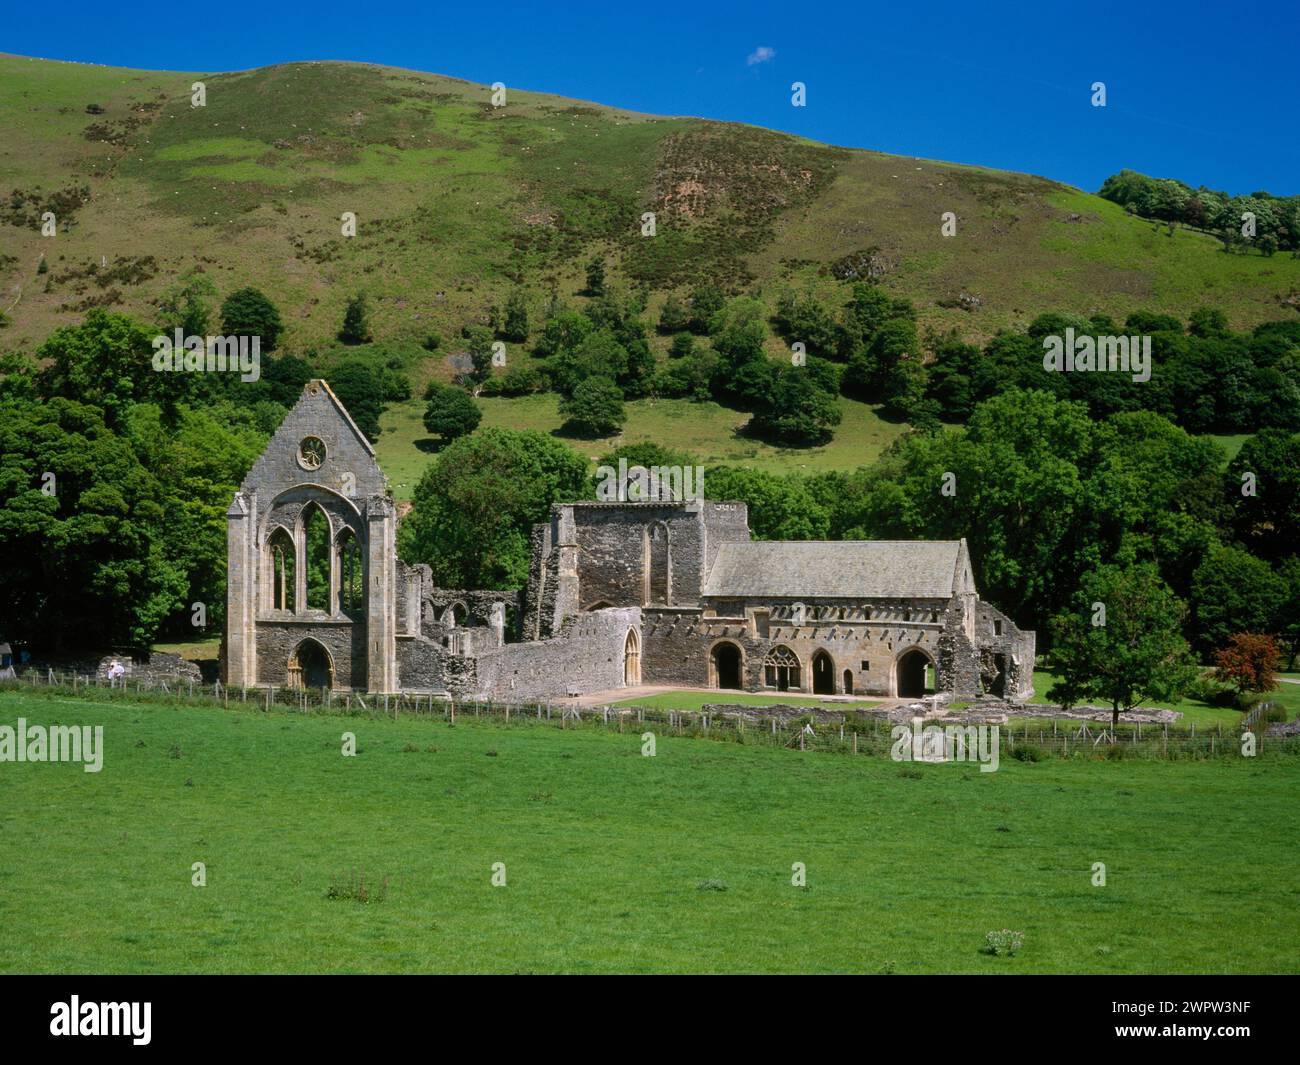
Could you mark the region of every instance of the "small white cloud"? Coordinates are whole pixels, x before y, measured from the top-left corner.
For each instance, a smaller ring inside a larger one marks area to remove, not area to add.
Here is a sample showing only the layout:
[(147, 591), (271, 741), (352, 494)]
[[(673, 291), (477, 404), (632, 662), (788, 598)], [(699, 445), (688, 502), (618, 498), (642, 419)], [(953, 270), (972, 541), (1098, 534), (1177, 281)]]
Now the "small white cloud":
[(759, 46), (748, 56), (746, 61), (747, 65), (751, 66), (772, 60), (776, 54), (776, 49), (765, 46)]

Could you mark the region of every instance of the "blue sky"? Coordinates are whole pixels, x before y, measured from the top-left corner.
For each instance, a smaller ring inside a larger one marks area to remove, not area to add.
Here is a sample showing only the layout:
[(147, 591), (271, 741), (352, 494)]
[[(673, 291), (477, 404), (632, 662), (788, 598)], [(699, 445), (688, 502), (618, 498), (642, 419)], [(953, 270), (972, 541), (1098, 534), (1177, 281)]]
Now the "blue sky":
[[(1300, 145), (1294, 124), (1300, 81), (1295, 62), (1300, 6), (1291, 0), (1271, 4), (998, 2), (817, 4), (796, 2), (735, 4), (525, 3), (491, 0), (451, 5), (373, 0), (358, 4), (186, 3), (133, 0), (121, 5), (64, 0), (54, 17), (40, 4), (12, 5), (0, 30), (0, 52), (145, 68), (208, 71), (242, 69), (291, 60), (344, 59), (382, 63), (557, 94), (658, 114), (691, 114), (776, 128), (837, 144), (1030, 172), (1094, 190), (1107, 175), (1124, 167), (1241, 193), (1264, 189), (1280, 195), (1300, 192)], [(790, 106), (793, 81), (807, 84), (807, 107)], [(1095, 80), (1106, 83), (1107, 107), (1089, 103)]]

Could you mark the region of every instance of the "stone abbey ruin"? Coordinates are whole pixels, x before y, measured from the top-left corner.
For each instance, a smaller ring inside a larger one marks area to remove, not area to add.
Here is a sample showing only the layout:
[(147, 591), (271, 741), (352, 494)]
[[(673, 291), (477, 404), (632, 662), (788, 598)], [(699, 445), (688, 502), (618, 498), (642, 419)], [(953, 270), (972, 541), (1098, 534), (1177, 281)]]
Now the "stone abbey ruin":
[(372, 447), (325, 382), (313, 379), (246, 477), (228, 510), (228, 593), (222, 672), (228, 685), (428, 693), (511, 701), (570, 696), (643, 684), (837, 695), (919, 697), (931, 689), (966, 698), (988, 693), (1014, 702), (1031, 698), (1035, 638), (977, 595), (966, 542), (875, 541), (837, 542), (752, 541), (742, 502), (578, 502), (553, 505), (548, 522), (533, 527), (531, 573), (523, 592), (434, 588), (430, 568), (397, 559), (396, 509)]

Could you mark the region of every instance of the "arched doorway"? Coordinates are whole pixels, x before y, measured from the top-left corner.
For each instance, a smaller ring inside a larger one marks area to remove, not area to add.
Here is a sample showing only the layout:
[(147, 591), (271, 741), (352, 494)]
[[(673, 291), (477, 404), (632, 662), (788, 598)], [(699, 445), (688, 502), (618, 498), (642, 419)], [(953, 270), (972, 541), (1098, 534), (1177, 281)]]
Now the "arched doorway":
[(843, 671), (843, 693), (847, 695), (853, 694), (853, 678), (851, 670), (847, 669)]
[(770, 651), (764, 659), (764, 685), (781, 691), (801, 689), (801, 673), (799, 660), (790, 649), (784, 646), (778, 646)]
[(332, 660), (327, 650), (315, 640), (309, 638), (300, 642), (289, 657), (287, 671), (288, 687), (294, 689), (303, 689), (332, 688), (334, 673)]
[(912, 648), (903, 653), (895, 663), (895, 691), (897, 696), (903, 698), (915, 698), (927, 694), (927, 668), (932, 661), (927, 653), (917, 648)]
[(823, 650), (819, 650), (814, 656), (812, 662), (813, 688), (814, 694), (835, 694), (835, 673), (834, 664), (829, 654)]
[(639, 639), (636, 630), (629, 630), (625, 641), (624, 686), (635, 686), (640, 684)]
[(728, 642), (716, 644), (711, 652), (711, 686), (723, 689), (739, 689), (743, 688), (742, 677), (742, 651), (736, 644)]

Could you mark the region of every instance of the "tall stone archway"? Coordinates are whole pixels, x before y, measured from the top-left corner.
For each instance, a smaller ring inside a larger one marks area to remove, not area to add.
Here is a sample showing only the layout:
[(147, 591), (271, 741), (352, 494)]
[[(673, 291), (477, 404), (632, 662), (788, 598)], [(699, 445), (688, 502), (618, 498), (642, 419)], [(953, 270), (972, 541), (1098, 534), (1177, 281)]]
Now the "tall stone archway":
[(934, 660), (928, 653), (920, 648), (914, 647), (903, 652), (896, 660), (894, 666), (894, 694), (901, 698), (918, 698), (927, 694), (926, 674), (928, 666), (934, 665)]
[(824, 650), (818, 650), (814, 655), (811, 663), (812, 671), (812, 685), (814, 694), (835, 694), (835, 666), (830, 654)]
[(714, 645), (710, 652), (710, 687), (738, 690), (743, 688), (743, 652), (738, 645), (730, 641), (723, 641)]
[(661, 521), (655, 521), (646, 528), (644, 547), (645, 568), (644, 579), (644, 604), (666, 605), (671, 603), (671, 545), (668, 525)]

